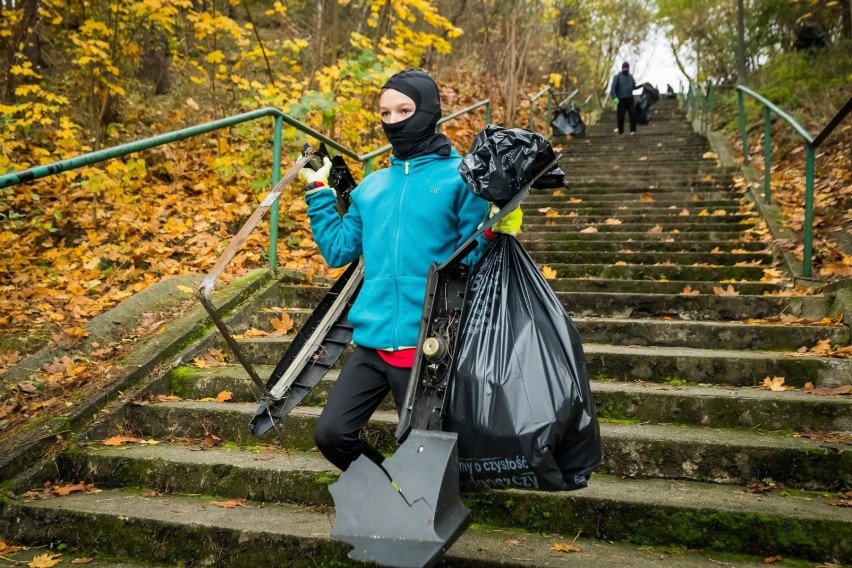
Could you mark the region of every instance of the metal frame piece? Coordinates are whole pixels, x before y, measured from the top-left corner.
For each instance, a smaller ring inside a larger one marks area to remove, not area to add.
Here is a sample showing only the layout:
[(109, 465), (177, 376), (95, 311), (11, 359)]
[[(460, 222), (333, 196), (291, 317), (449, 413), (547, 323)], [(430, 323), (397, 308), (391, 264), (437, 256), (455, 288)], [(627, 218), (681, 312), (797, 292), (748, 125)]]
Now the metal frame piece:
[(196, 295), (204, 307), (239, 362), (245, 369), (254, 383), (260, 388), (263, 393), (267, 392), (266, 384), (259, 376), (226, 325), (210, 297), (216, 281), (233, 258), (248, 236), (252, 232), (268, 209), (277, 201), (284, 189), (294, 180), (298, 173), (308, 161), (313, 153), (311, 147), (306, 144), (303, 148), (302, 153), (293, 166), (265, 198), (240, 229), (209, 273), (201, 282), (196, 291)]
[(249, 425), (249, 430), (255, 435), (261, 435), (276, 425), (300, 403), (336, 363), (351, 341), (353, 330), (348, 321), (348, 314), (360, 289), (363, 279), (363, 263), (360, 258), (353, 262), (325, 295), (308, 320), (302, 327), (277, 365), (265, 386), (264, 395), (254, 416)]

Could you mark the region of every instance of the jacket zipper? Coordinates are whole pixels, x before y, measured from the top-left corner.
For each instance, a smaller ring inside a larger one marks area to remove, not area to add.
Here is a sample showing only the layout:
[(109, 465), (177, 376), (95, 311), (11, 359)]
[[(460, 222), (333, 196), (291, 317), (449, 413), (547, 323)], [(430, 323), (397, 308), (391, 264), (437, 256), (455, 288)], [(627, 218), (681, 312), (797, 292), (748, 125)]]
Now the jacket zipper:
[(396, 348), (398, 343), (398, 339), (397, 335), (399, 316), (400, 318), (399, 309), (400, 304), (399, 299), (399, 288), (397, 276), (398, 272), (398, 249), (400, 229), (401, 211), (403, 201), (403, 197), (407, 186), (407, 177), (409, 173), (410, 161), (404, 162), (404, 171), (405, 177), (402, 188), (399, 193), (398, 202), (397, 221), (396, 232), (394, 240), (394, 249), (393, 253), (394, 265), (395, 310), (394, 325), (392, 339), (392, 348)]

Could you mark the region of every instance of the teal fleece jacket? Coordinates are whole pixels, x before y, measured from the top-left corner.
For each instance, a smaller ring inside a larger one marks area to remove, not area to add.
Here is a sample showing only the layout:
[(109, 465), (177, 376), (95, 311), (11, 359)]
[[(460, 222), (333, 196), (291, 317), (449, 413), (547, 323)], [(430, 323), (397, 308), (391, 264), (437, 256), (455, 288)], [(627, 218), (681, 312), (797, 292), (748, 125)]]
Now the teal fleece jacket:
[[(405, 161), (391, 157), (391, 167), (371, 173), (352, 191), (350, 208), (342, 218), (337, 211), (335, 193), (329, 188), (318, 188), (307, 193), (308, 213), (314, 238), (329, 266), (340, 267), (355, 261), (361, 254), (364, 258), (365, 276), (362, 288), (349, 314), (349, 321), (354, 326), (353, 341), (359, 345), (372, 348), (395, 350), (417, 346), (428, 269), (435, 262), (443, 262), (468, 238), (487, 217), (489, 203), (469, 191), (457, 170), (462, 158), (453, 149), (449, 156), (428, 154)], [(473, 264), (481, 255), (485, 239), (480, 237), (480, 245), (465, 261)]]

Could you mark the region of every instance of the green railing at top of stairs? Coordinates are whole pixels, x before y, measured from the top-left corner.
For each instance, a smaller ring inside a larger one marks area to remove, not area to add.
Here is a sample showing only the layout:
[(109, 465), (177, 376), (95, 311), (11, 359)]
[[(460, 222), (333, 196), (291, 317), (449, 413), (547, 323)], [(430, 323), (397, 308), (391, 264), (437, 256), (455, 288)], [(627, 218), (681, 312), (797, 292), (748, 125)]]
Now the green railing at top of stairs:
[[(52, 175), (99, 163), (149, 149), (266, 117), (274, 117), (273, 145), (272, 188), (276, 186), (280, 180), (283, 123), (285, 123), (332, 148), (341, 154), (364, 164), (365, 175), (371, 172), (371, 160), (391, 150), (392, 145), (388, 144), (366, 154), (359, 154), (322, 134), (309, 126), (272, 107), (267, 107), (167, 133), (39, 166), (20, 171), (0, 175), (0, 189), (32, 181)], [(270, 269), (277, 270), (277, 252), (279, 205), (277, 199), (270, 208), (270, 239), (268, 255)], [(437, 126), (485, 106), (485, 123), (491, 123), (491, 99), (486, 99), (454, 112), (440, 120)]]
[(764, 133), (764, 198), (766, 203), (771, 203), (771, 130), (772, 112), (790, 125), (801, 137), (805, 143), (806, 158), (805, 173), (805, 217), (803, 229), (803, 276), (812, 277), (813, 234), (814, 216), (814, 183), (816, 150), (852, 110), (852, 96), (841, 108), (815, 138), (809, 132), (791, 117), (770, 101), (756, 92), (742, 85), (737, 85), (737, 93), (740, 131), (742, 139), (744, 165), (748, 165), (750, 161), (749, 157), (744, 95), (748, 95), (763, 105)]
[(689, 119), (692, 121), (699, 119), (699, 129), (702, 134), (707, 134), (708, 128), (712, 128), (714, 108), (714, 101), (716, 86), (711, 82), (703, 83), (696, 86), (691, 80), (688, 89), (683, 98), (684, 104), (689, 112)]

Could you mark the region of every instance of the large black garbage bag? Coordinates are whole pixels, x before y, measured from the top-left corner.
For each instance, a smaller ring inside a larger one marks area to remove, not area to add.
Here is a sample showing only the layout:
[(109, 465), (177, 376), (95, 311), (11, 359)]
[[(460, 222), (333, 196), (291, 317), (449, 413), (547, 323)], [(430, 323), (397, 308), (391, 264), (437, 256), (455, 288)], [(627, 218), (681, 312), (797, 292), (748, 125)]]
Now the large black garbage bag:
[(465, 487), (517, 487), (553, 490), (567, 490), (585, 487), (592, 472), (600, 463), (602, 454), (599, 430), (580, 338), (575, 326), (535, 264), (516, 239), (501, 234), (471, 274), (454, 356), (453, 377), (445, 429), (458, 433), (460, 480)]
[[(557, 157), (550, 144), (543, 136), (528, 130), (517, 128), (507, 129), (494, 125), (487, 125), (475, 138), (469, 152), (464, 158), (459, 167), (459, 172), (472, 192), (487, 200), (502, 206), (524, 187), (539, 173)], [(555, 167), (538, 179), (532, 187), (539, 189), (563, 187), (565, 182), (565, 175), (560, 168)]]
[(583, 137), (586, 133), (586, 126), (583, 122), (579, 112), (576, 106), (572, 105), (568, 110), (562, 107), (557, 108), (554, 118), (551, 122), (552, 132), (554, 136), (566, 136)]
[(649, 83), (644, 83), (642, 86), (643, 89), (641, 94), (637, 116), (637, 120), (640, 125), (647, 125), (651, 119), (651, 112), (650, 107), (658, 101), (660, 97), (658, 90)]

